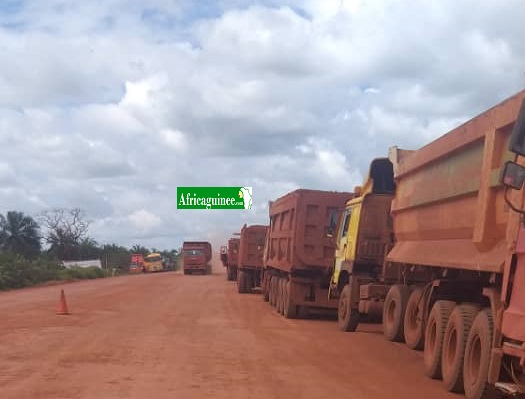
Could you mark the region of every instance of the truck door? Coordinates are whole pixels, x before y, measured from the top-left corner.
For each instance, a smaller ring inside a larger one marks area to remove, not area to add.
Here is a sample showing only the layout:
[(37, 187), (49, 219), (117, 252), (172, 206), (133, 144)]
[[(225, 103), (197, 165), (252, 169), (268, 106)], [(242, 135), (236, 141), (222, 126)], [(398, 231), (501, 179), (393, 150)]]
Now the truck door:
[(335, 261), (334, 270), (332, 278), (332, 285), (337, 286), (338, 281), (342, 266), (342, 264), (346, 259), (348, 244), (348, 232), (350, 224), (351, 216), (352, 212), (352, 208), (347, 208), (344, 212), (341, 219), (342, 223), (338, 232), (336, 240)]

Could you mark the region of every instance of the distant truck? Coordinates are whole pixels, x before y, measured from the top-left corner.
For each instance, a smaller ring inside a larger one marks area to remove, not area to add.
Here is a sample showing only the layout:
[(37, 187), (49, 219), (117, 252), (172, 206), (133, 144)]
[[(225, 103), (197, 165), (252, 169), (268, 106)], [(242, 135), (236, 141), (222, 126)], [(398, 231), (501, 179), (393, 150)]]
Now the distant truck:
[(269, 302), (281, 314), (288, 318), (305, 315), (309, 308), (337, 309), (338, 300), (328, 300), (328, 291), (334, 258), (335, 240), (332, 236), (335, 232), (339, 216), (346, 202), (353, 197), (353, 193), (302, 189), (297, 189), (270, 203), (269, 209), (270, 223), (265, 246), (262, 291), (264, 300)]
[(239, 249), (237, 263), (237, 285), (239, 293), (249, 293), (255, 288), (261, 286), (263, 266), (263, 257), (267, 231), (268, 227), (263, 225), (252, 225), (248, 226), (245, 224), (241, 230), (239, 242)]
[(227, 271), (227, 281), (237, 281), (237, 276), (238, 258), (240, 239), (238, 238), (229, 238), (227, 246), (221, 246), (221, 261), (223, 265)]
[(182, 249), (183, 270), (184, 274), (192, 274), (196, 273), (203, 274), (211, 274), (211, 267), (210, 263), (212, 256), (212, 248), (211, 243), (202, 241), (184, 241)]
[(409, 348), (423, 351), (423, 372), (432, 379), (441, 379), (446, 390), (465, 394), (468, 399), (484, 399), (496, 397), (501, 393), (523, 397), (525, 393), (525, 119), (525, 90), (415, 151), (391, 148), (389, 157), (372, 160), (367, 179), (358, 197), (348, 201), (339, 225), (334, 273), (331, 282), (330, 297), (339, 299), (338, 324), (343, 331), (355, 331), (360, 323), (375, 319), (382, 322), (384, 336), (391, 341), (404, 341)]
[(131, 259), (130, 263), (129, 268), (130, 273), (138, 273), (145, 272), (144, 259), (144, 255), (135, 253), (131, 255)]
[(144, 259), (144, 268), (146, 272), (157, 272), (164, 271), (163, 259), (160, 253), (152, 253), (147, 255)]

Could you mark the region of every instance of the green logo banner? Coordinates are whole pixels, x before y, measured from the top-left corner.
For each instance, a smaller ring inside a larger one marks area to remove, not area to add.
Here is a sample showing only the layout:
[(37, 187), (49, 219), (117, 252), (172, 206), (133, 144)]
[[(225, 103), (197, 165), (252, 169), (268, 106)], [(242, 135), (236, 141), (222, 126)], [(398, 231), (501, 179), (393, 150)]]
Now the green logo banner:
[(252, 209), (252, 187), (177, 187), (177, 209)]

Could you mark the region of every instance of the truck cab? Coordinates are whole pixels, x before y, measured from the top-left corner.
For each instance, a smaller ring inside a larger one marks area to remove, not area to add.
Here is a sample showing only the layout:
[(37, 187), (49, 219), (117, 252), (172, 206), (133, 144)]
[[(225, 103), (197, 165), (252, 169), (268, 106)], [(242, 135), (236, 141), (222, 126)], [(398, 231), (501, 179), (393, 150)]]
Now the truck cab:
[(390, 205), (395, 193), (395, 185), (393, 177), (393, 164), (388, 158), (376, 158), (371, 164), (368, 178), (363, 187), (356, 189), (356, 197), (348, 201), (340, 218), (337, 232), (334, 270), (331, 279), (330, 295), (337, 296), (349, 281), (349, 277), (355, 272), (363, 271), (380, 273), (384, 257), (393, 243), (392, 227), (390, 215)]

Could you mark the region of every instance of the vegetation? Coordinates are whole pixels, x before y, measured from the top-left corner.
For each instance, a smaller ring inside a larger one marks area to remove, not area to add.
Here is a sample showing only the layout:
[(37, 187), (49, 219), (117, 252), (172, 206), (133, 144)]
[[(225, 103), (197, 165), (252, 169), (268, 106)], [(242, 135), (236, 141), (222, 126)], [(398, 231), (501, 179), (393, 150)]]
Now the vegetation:
[[(100, 244), (88, 235), (89, 223), (80, 209), (55, 209), (38, 214), (39, 223), (30, 216), (18, 211), (10, 211), (0, 217), (0, 290), (20, 288), (51, 281), (103, 278), (112, 275), (124, 274), (128, 272), (132, 252), (145, 255), (154, 252), (160, 253), (164, 260), (166, 270), (176, 270), (178, 266), (178, 251), (149, 249), (139, 244), (129, 248), (115, 244)], [(103, 267), (65, 267), (61, 261), (79, 261), (99, 259)], [(46, 228), (46, 234), (42, 235), (40, 225)], [(44, 249), (42, 243), (47, 244)]]

